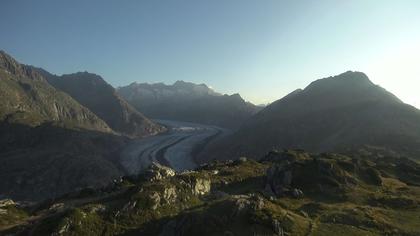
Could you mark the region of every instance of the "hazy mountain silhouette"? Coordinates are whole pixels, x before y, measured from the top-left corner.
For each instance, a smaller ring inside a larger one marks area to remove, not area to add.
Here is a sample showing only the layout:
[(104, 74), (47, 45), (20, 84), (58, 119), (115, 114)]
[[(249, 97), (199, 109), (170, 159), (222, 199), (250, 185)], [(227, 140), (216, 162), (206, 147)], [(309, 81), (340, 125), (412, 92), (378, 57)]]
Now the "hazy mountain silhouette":
[(230, 158), (243, 155), (259, 156), (273, 148), (300, 148), (317, 152), (354, 150), (376, 148), (414, 157), (420, 153), (420, 111), (413, 107), (402, 102), (395, 96), (379, 86), (373, 84), (364, 73), (350, 71), (339, 75), (315, 81), (303, 90), (297, 90), (268, 106), (245, 123), (237, 132), (212, 148), (211, 154), (223, 152), (223, 156)]
[(178, 81), (171, 85), (166, 85), (162, 83), (153, 84), (141, 83), (133, 83), (127, 86), (118, 88), (118, 93), (123, 97), (131, 104), (147, 116), (153, 118), (175, 120), (192, 122), (215, 125), (231, 128), (236, 128), (243, 122), (258, 111), (260, 108), (250, 103), (243, 100), (239, 94), (225, 95), (216, 92), (204, 84), (196, 84), (182, 81)]
[(101, 77), (95, 74), (85, 72), (81, 72), (59, 76), (53, 75), (43, 70), (40, 70), (42, 74), (46, 77), (49, 83), (55, 87), (67, 93), (80, 103), (89, 109), (102, 119), (115, 131), (131, 137), (142, 137), (156, 134), (163, 131), (164, 128), (152, 122), (142, 114), (135, 109), (116, 93), (115, 89), (110, 85)]

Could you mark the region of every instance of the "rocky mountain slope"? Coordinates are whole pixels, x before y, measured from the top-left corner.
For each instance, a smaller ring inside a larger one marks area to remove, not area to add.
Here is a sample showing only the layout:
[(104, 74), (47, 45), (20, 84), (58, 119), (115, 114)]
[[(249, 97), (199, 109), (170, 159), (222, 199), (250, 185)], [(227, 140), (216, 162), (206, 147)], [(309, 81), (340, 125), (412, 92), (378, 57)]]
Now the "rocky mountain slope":
[(53, 87), (35, 70), (31, 67), (20, 64), (4, 52), (0, 50), (0, 101), (0, 122), (4, 122), (35, 126), (47, 123), (53, 123), (58, 126), (69, 128), (91, 130), (105, 132), (112, 132), (108, 125), (86, 108), (82, 106), (67, 94), (57, 90)]
[(118, 88), (118, 93), (140, 111), (149, 117), (163, 119), (191, 122), (214, 125), (230, 128), (236, 128), (251, 116), (257, 112), (260, 108), (242, 99), (239, 94), (229, 95), (223, 95), (216, 92), (204, 84), (195, 84), (182, 81), (178, 81), (171, 85), (166, 85), (162, 83), (154, 84), (140, 83), (133, 83), (127, 86)]
[[(396, 153), (407, 156), (418, 157), (420, 153), (420, 111), (413, 107), (402, 102), (396, 97), (384, 89), (372, 83), (365, 74), (358, 72), (347, 72), (339, 75), (315, 81), (303, 90), (297, 90), (285, 97), (271, 104), (253, 117), (247, 122), (234, 134), (213, 147), (208, 153), (214, 157), (226, 157), (246, 155), (257, 157), (273, 148), (301, 148), (315, 152), (332, 151), (338, 151), (342, 152), (359, 150), (380, 149), (387, 153)], [(204, 161), (210, 157), (203, 157)]]
[(176, 174), (173, 170), (155, 164), (143, 175), (122, 178), (119, 182), (102, 189), (85, 189), (39, 205), (22, 205), (9, 200), (0, 202), (0, 232), (21, 235), (158, 235), (166, 236), (181, 235), (353, 235), (420, 235), (420, 228), (418, 221), (420, 214), (420, 164), (404, 158), (369, 156), (349, 156), (333, 154), (313, 154), (297, 150), (288, 150), (280, 152), (273, 151), (261, 158), (259, 162), (242, 158), (236, 161), (214, 162), (203, 166), (195, 171)]
[(127, 141), (124, 137), (116, 136), (107, 124), (88, 109), (80, 104), (70, 96), (50, 85), (45, 78), (32, 67), (21, 64), (5, 53), (1, 51), (0, 56), (0, 183), (0, 198), (9, 197), (19, 200), (38, 200), (55, 197), (84, 187), (106, 185), (114, 179), (124, 174), (118, 163), (118, 151)]
[(114, 131), (130, 137), (142, 137), (156, 134), (160, 132), (164, 131), (164, 127), (155, 124), (135, 109), (117, 94), (114, 88), (98, 75), (86, 72), (81, 72), (59, 76), (53, 75), (41, 69), (38, 69), (44, 76), (52, 86), (70, 95), (81, 104), (89, 109), (108, 124)]

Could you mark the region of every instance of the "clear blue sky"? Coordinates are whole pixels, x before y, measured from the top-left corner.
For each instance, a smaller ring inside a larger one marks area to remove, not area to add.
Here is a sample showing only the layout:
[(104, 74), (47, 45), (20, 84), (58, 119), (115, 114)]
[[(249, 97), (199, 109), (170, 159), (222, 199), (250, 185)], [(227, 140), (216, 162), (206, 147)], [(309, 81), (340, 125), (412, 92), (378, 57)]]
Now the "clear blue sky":
[(143, 82), (161, 82), (172, 83), (177, 80), (182, 80), (208, 84), (220, 92), (229, 93), (239, 92), (244, 98), (256, 103), (266, 103), (277, 99), (297, 88), (303, 88), (313, 80), (351, 70), (363, 71), (375, 82), (394, 93), (406, 102), (420, 108), (420, 1), (354, 0), (278, 1), (262, 0), (189, 0), (112, 1), (62, 0), (38, 1), (2, 0), (0, 4), (0, 48), (24, 63), (42, 67), (56, 74), (69, 73), (85, 70), (99, 74), (114, 86), (126, 85), (134, 81)]

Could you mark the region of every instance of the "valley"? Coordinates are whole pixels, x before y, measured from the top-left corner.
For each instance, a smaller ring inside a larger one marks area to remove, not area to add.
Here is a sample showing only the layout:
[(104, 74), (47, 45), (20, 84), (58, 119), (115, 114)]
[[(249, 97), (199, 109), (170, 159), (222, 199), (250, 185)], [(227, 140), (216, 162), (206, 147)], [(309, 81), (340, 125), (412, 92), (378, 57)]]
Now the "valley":
[(0, 41), (0, 236), (284, 236), (420, 236), (420, 72), (418, 64), (420, 60), (420, 1), (239, 1), (15, 1), (4, 1), (0, 8), (0, 25), (3, 33)]
[(155, 122), (167, 127), (168, 131), (159, 135), (149, 137), (141, 139), (133, 139), (121, 153), (121, 164), (128, 173), (132, 174), (136, 174), (147, 168), (153, 162), (157, 162), (169, 166), (177, 171), (191, 170), (196, 168), (197, 164), (194, 158), (207, 144), (231, 133), (230, 129), (221, 128), (216, 126), (204, 125), (195, 123), (164, 120), (155, 120)]

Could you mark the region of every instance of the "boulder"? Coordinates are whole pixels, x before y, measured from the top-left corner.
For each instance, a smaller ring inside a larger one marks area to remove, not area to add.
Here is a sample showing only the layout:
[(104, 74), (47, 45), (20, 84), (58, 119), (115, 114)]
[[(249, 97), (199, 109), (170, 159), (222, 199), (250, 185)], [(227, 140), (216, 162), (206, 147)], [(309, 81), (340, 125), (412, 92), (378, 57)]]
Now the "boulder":
[(251, 200), (249, 196), (245, 195), (233, 195), (231, 200), (233, 201), (234, 205), (233, 211), (232, 212), (230, 216), (232, 218), (236, 217), (243, 214), (251, 209)]
[(270, 190), (277, 196), (282, 196), (287, 192), (291, 189), (290, 188), (292, 181), (292, 170), (290, 165), (272, 165), (267, 171), (267, 180), (266, 191), (270, 192)]
[(302, 190), (294, 188), (291, 192), (291, 195), (295, 198), (300, 199), (298, 198), (303, 198), (304, 195)]
[(208, 193), (209, 191), (210, 193), (211, 185), (211, 181), (208, 179), (204, 179), (196, 178), (193, 184), (193, 194), (198, 195), (203, 195)]
[(154, 181), (158, 181), (166, 178), (175, 176), (175, 171), (172, 169), (168, 167), (161, 165), (158, 163), (153, 162), (150, 166), (145, 172), (145, 175), (146, 179), (152, 182)]
[(218, 175), (219, 174), (219, 170), (213, 170), (212, 173), (214, 175)]
[(97, 204), (89, 206), (86, 210), (90, 213), (98, 213), (105, 212), (106, 210), (106, 206), (101, 204)]
[(156, 210), (160, 205), (161, 198), (158, 192), (152, 192), (148, 197), (149, 203), (150, 201), (150, 206), (152, 210)]
[(256, 195), (251, 198), (252, 202), (252, 206), (254, 210), (261, 210), (265, 207), (265, 203), (264, 200), (261, 196), (257, 195)]
[(210, 192), (211, 188), (211, 180), (208, 178), (204, 177), (200, 177), (193, 175), (182, 175), (181, 177), (180, 175), (181, 181), (181, 183), (189, 189), (193, 195), (204, 195)]
[(0, 201), (0, 207), (5, 207), (13, 205), (17, 205), (16, 204), (13, 200), (9, 199), (3, 199), (1, 200)]
[(163, 192), (161, 200), (165, 201), (166, 204), (173, 203), (176, 201), (177, 197), (177, 192), (175, 187), (174, 186), (170, 186), (170, 187), (165, 188)]
[(249, 160), (245, 157), (241, 157), (233, 163), (237, 164), (241, 164), (246, 162)]
[(49, 207), (50, 212), (51, 211), (63, 211), (61, 210), (65, 209), (65, 204), (63, 203), (55, 203), (53, 204)]
[(133, 210), (136, 206), (137, 205), (137, 201), (131, 201), (127, 202), (124, 206), (123, 205), (122, 212), (129, 212)]

